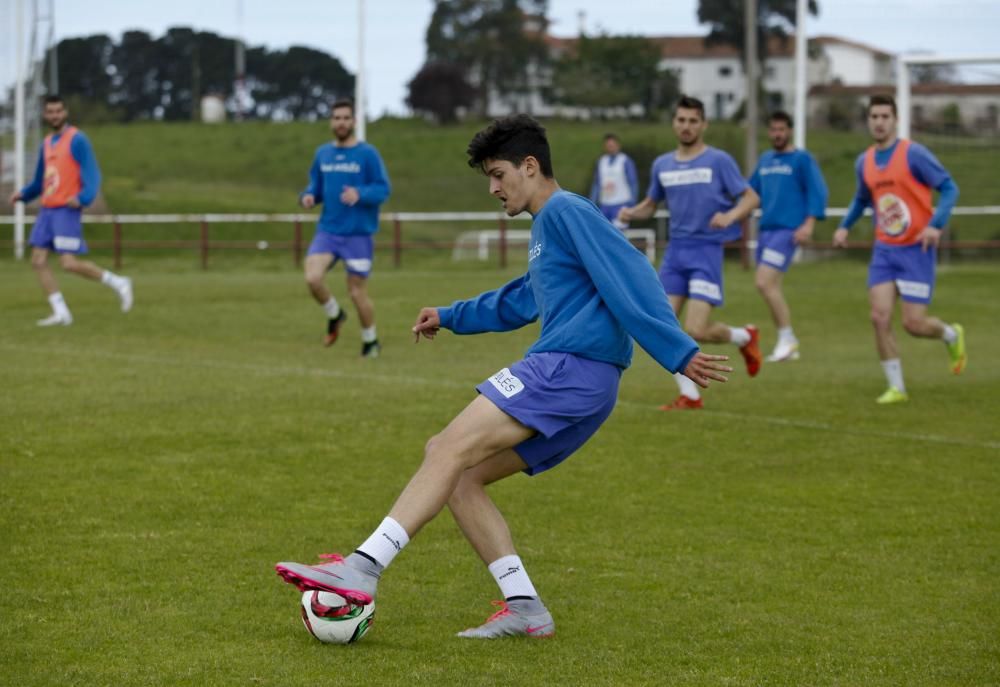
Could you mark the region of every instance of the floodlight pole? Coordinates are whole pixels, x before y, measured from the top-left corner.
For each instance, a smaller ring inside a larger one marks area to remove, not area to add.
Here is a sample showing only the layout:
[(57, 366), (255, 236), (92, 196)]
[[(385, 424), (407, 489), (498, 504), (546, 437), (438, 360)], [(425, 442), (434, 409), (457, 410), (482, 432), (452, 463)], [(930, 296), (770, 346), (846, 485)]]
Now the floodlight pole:
[(806, 28), (808, 9), (808, 0), (797, 0), (795, 44), (795, 81), (794, 104), (794, 144), (796, 148), (804, 149), (806, 144), (807, 123), (806, 104), (806, 98), (808, 86), (808, 52)]
[(358, 65), (355, 80), (355, 117), (356, 121), (355, 134), (359, 141), (364, 141), (366, 137), (366, 113), (365, 90), (365, 67), (364, 63), (365, 43), (365, 0), (358, 0)]
[[(25, 185), (25, 114), (24, 81), (24, 0), (16, 0), (16, 49), (17, 53), (15, 58), (16, 72), (15, 101), (15, 191), (19, 191)], [(21, 260), (24, 256), (24, 229), (25, 219), (23, 202), (17, 202), (14, 209), (15, 220), (14, 229), (14, 250), (16, 259)]]
[(237, 36), (235, 42), (235, 80), (234, 87), (235, 113), (234, 113), (236, 121), (243, 121), (243, 116), (245, 81), (245, 46), (243, 38), (243, 4), (242, 0), (237, 0)]

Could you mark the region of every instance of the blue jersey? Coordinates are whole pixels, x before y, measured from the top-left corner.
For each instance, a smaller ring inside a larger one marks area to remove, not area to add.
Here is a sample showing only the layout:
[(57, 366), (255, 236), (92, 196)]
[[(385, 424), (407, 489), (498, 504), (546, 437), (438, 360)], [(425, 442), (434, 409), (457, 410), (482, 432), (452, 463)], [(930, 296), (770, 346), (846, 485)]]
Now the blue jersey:
[[(959, 195), (958, 188), (948, 171), (925, 146), (911, 141), (907, 153), (907, 163), (911, 172), (916, 180), (927, 187), (938, 190), (940, 194), (937, 207), (929, 223), (932, 227), (941, 228), (946, 227)], [(870, 207), (872, 202), (871, 193), (864, 179), (864, 159), (866, 153), (861, 153), (856, 160), (855, 167), (857, 181), (856, 194), (840, 226), (850, 228), (861, 217), (866, 207)], [(883, 150), (875, 149), (875, 163), (880, 169), (888, 165), (898, 144), (898, 138), (892, 145)]]
[(771, 150), (762, 154), (750, 180), (750, 185), (761, 198), (762, 214), (760, 230), (797, 229), (809, 217), (824, 220), (828, 195), (827, 186), (817, 163), (811, 154), (804, 150), (781, 152)]
[[(317, 149), (309, 175), (309, 184), (303, 193), (314, 195), (317, 204), (322, 203), (323, 207), (318, 223), (318, 230), (341, 235), (373, 234), (378, 231), (379, 206), (388, 198), (390, 191), (389, 179), (383, 162), (374, 146), (363, 142), (347, 147), (338, 147), (331, 143), (324, 144)], [(357, 188), (360, 198), (355, 205), (349, 206), (340, 201), (340, 196), (345, 186)]]
[[(88, 138), (78, 129), (70, 144), (70, 152), (74, 160), (79, 164), (81, 189), (77, 197), (82, 207), (86, 207), (93, 203), (98, 194), (101, 182), (101, 174), (91, 145)], [(33, 180), (21, 190), (22, 199), (26, 204), (41, 195), (44, 183), (45, 168), (44, 143), (40, 148)], [(63, 133), (53, 135), (52, 140), (53, 146), (59, 141)]]
[(681, 328), (647, 259), (585, 198), (562, 190), (553, 195), (534, 218), (528, 252), (528, 273), (495, 290), (438, 310), (442, 326), (458, 334), (514, 330), (541, 318), (540, 336), (527, 353), (560, 352), (628, 368), (632, 355), (631, 335), (660, 365), (672, 372), (683, 371), (699, 347)]
[(708, 145), (703, 152), (691, 160), (681, 161), (676, 160), (676, 151), (659, 156), (653, 163), (647, 196), (655, 202), (665, 201), (670, 213), (670, 239), (690, 239), (713, 242), (725, 242), (740, 239), (740, 223), (721, 229), (711, 229), (708, 223), (716, 212), (726, 212), (733, 208), (748, 187), (733, 157), (720, 150)]

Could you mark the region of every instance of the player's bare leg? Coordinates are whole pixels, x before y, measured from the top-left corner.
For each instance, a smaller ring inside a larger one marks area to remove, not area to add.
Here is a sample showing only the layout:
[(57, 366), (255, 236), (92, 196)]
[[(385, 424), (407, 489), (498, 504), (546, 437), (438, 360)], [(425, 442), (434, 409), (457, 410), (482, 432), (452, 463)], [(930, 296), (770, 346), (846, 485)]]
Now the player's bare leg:
[(687, 306), (687, 310), (684, 321), (685, 329), (698, 343), (733, 343), (737, 345), (745, 361), (748, 373), (751, 377), (756, 376), (760, 368), (762, 357), (759, 350), (759, 332), (755, 326), (731, 327), (725, 324), (711, 321), (713, 305), (705, 301), (691, 299)]
[(133, 303), (132, 279), (119, 275), (104, 269), (89, 260), (80, 259), (74, 254), (64, 253), (59, 256), (60, 265), (65, 271), (87, 279), (100, 282), (115, 291), (120, 299), (122, 312), (130, 312)]
[(61, 325), (66, 326), (72, 324), (72, 316), (59, 289), (57, 281), (48, 263), (49, 250), (41, 248), (33, 247), (31, 257), (31, 265), (42, 288), (52, 308), (52, 314), (48, 317), (38, 320), (36, 325), (44, 327)]
[(762, 264), (757, 267), (755, 275), (755, 285), (770, 310), (773, 321), (778, 332), (778, 340), (774, 350), (767, 360), (773, 362), (796, 359), (799, 357), (798, 342), (792, 330), (790, 309), (783, 294), (782, 285), (784, 273), (768, 265)]
[(334, 344), (338, 338), (340, 329), (347, 316), (326, 286), (325, 281), (326, 274), (334, 260), (333, 253), (316, 253), (306, 257), (304, 268), (304, 274), (306, 283), (311, 295), (324, 309), (328, 320), (326, 333), (324, 337), (324, 345), (328, 347)]
[(376, 334), (374, 305), (367, 291), (367, 278), (359, 275), (348, 273), (347, 278), (347, 285), (348, 291), (357, 311), (362, 328), (362, 347), (361, 356), (366, 357), (378, 357), (380, 347)]
[(528, 466), (514, 450), (507, 449), (464, 471), (448, 502), (448, 506), (463, 533), (497, 580), (505, 597), (504, 601), (493, 602), (501, 608), (482, 625), (459, 633), (460, 637), (490, 639), (518, 635), (545, 637), (554, 635), (555, 625), (551, 615), (540, 599), (516, 554), (508, 525), (484, 487), (521, 471)]
[(896, 285), (892, 282), (884, 282), (873, 286), (868, 290), (871, 309), (870, 315), (875, 334), (877, 350), (888, 385), (887, 389), (877, 400), (881, 405), (908, 401), (897, 344), (892, 329), (892, 318), (897, 296)]

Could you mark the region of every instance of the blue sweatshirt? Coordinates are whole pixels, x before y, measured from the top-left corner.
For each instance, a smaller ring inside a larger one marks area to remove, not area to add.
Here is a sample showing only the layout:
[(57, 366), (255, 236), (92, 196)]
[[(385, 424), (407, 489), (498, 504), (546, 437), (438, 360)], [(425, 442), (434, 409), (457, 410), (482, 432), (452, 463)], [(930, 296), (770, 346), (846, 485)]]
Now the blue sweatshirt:
[[(947, 225), (959, 195), (959, 190), (949, 173), (926, 146), (911, 141), (907, 156), (907, 163), (915, 179), (926, 186), (939, 191), (938, 203), (928, 225), (943, 230)], [(856, 194), (841, 224), (843, 228), (851, 228), (863, 214), (865, 208), (871, 206), (872, 200), (870, 191), (864, 180), (864, 164), (865, 152), (858, 156), (855, 165), (857, 184)], [(884, 168), (889, 162), (899, 142), (898, 138), (888, 149), (875, 151), (875, 163), (880, 168)]]
[[(101, 180), (101, 174), (91, 145), (88, 138), (79, 129), (70, 144), (70, 151), (73, 158), (80, 166), (81, 190), (77, 197), (82, 207), (86, 207), (93, 203), (99, 191)], [(45, 161), (44, 144), (40, 147), (34, 177), (30, 183), (21, 189), (22, 201), (27, 204), (41, 195), (43, 189)], [(63, 134), (53, 135), (53, 144), (57, 143)]]
[[(317, 149), (309, 174), (309, 183), (302, 195), (311, 194), (323, 207), (317, 226), (318, 230), (341, 235), (358, 235), (373, 234), (378, 231), (379, 207), (390, 195), (390, 184), (384, 164), (375, 147), (367, 143), (360, 142), (351, 147), (339, 147), (331, 143), (324, 144)], [(340, 201), (340, 195), (347, 186), (356, 188), (360, 197), (355, 205), (349, 206)]]
[(809, 152), (796, 149), (788, 152), (768, 151), (762, 155), (749, 181), (750, 185), (761, 198), (762, 210), (760, 229), (764, 231), (783, 229), (796, 229), (802, 225), (808, 216), (820, 220), (824, 219), (828, 196), (827, 186), (817, 163)]
[(683, 331), (663, 294), (662, 286), (649, 262), (587, 199), (567, 191), (556, 191), (534, 218), (528, 252), (528, 272), (496, 290), (438, 309), (442, 326), (458, 334), (514, 330), (541, 318), (540, 336), (526, 353), (563, 352), (627, 369), (633, 353), (630, 335), (662, 366), (671, 372), (683, 371), (698, 349), (696, 342)]

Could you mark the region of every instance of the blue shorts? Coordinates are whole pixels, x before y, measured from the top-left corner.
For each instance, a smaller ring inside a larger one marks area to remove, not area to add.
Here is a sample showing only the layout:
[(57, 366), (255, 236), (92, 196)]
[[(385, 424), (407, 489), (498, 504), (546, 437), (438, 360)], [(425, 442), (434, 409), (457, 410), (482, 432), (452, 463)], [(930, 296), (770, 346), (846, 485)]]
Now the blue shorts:
[(528, 466), (524, 473), (534, 475), (554, 467), (570, 456), (590, 438), (610, 415), (615, 406), (622, 370), (615, 365), (590, 360), (566, 353), (545, 352), (530, 355), (493, 375), (476, 387), (479, 392), (507, 414), (522, 424), (537, 431), (536, 435), (515, 446), (515, 450)]
[(931, 247), (925, 253), (920, 244), (905, 246), (891, 246), (875, 241), (871, 261), (869, 267), (868, 288), (887, 282), (894, 282), (903, 300), (907, 302), (927, 304), (931, 302), (935, 283), (936, 261), (936, 249)]
[(339, 260), (343, 259), (348, 273), (367, 278), (371, 274), (374, 252), (374, 240), (371, 234), (340, 235), (318, 230), (307, 252), (307, 256), (315, 254), (332, 254), (334, 258), (330, 265), (331, 269)]
[(759, 231), (756, 253), (756, 262), (758, 266), (764, 265), (786, 273), (792, 262), (797, 247), (794, 241), (794, 229), (773, 229)]
[(723, 280), (722, 276), (723, 244), (705, 241), (686, 241), (679, 239), (669, 242), (659, 273), (660, 280), (667, 294), (686, 297), (707, 302), (715, 306), (721, 306), (723, 302)]
[(53, 208), (41, 207), (29, 238), (29, 245), (59, 253), (84, 254), (88, 252), (88, 248), (82, 234), (82, 209), (65, 207)]

